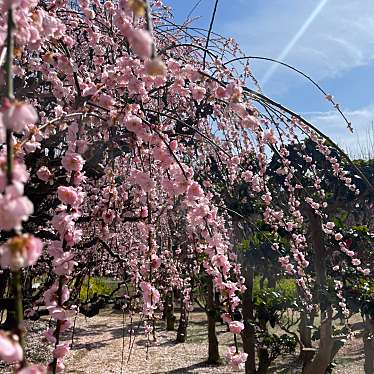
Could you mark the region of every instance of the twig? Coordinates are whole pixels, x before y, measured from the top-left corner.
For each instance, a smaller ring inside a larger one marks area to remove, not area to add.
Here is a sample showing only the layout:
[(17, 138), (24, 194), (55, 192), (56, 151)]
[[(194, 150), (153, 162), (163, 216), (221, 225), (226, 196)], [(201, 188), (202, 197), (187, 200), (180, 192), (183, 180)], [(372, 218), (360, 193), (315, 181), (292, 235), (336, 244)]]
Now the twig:
[[(205, 48), (206, 49), (208, 49), (209, 43), (210, 38), (214, 22), (218, 5), (219, 0), (216, 0), (210, 24), (206, 41)], [(205, 51), (204, 50), (203, 63), (203, 70), (205, 70), (206, 62), (206, 56), (207, 52)]]

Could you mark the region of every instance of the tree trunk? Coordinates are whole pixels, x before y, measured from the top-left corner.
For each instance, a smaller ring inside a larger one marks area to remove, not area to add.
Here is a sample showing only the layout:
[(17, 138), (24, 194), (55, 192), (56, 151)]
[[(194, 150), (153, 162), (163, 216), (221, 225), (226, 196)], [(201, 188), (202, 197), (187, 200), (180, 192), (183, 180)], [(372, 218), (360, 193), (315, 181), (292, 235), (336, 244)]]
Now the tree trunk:
[(374, 320), (373, 320), (368, 317), (366, 317), (365, 324), (365, 328), (363, 336), (364, 349), (365, 357), (364, 370), (365, 368), (365, 374), (370, 374), (374, 373)]
[(257, 371), (256, 374), (267, 374), (271, 363), (269, 356), (268, 350), (265, 348), (259, 348), (258, 352), (259, 362), (259, 366)]
[(25, 277), (22, 288), (24, 296), (24, 300), (31, 300), (33, 291), (32, 288), (32, 276), (30, 271), (27, 271), (25, 275)]
[(188, 316), (188, 313), (185, 306), (183, 302), (183, 297), (181, 297), (181, 307), (179, 323), (177, 333), (176, 342), (179, 343), (183, 343), (186, 341), (187, 337)]
[(321, 319), (319, 347), (314, 358), (303, 370), (303, 374), (325, 374), (326, 370), (332, 361), (339, 348), (337, 343), (332, 336), (332, 322), (333, 310), (326, 294), (327, 290), (326, 259), (327, 254), (324, 242), (324, 238), (321, 219), (312, 209), (308, 209), (307, 212), (310, 222), (309, 227), (311, 240), (314, 252), (314, 258), (316, 278), (316, 284), (319, 291), (318, 296), (318, 300), (320, 308)]
[(174, 295), (173, 291), (169, 291), (166, 297), (164, 310), (164, 314), (166, 321), (166, 330), (169, 331), (174, 331), (175, 329), (175, 324), (176, 318), (174, 315)]
[(256, 355), (255, 342), (256, 344), (255, 329), (253, 323), (254, 318), (253, 289), (254, 271), (252, 267), (247, 267), (243, 270), (243, 274), (245, 278), (245, 283), (246, 289), (243, 295), (243, 310), (244, 329), (241, 334), (243, 343), (243, 351), (249, 355), (245, 364), (245, 374), (256, 374)]
[(306, 310), (302, 310), (300, 314), (299, 333), (301, 346), (300, 349), (299, 361), (303, 363), (303, 367), (304, 366), (309, 363), (313, 358), (314, 354), (312, 356), (311, 354), (313, 346), (312, 343), (312, 329), (308, 326), (312, 326), (314, 322), (314, 312), (309, 314)]
[(268, 287), (271, 288), (276, 288), (276, 277), (272, 274), (271, 273), (268, 277)]
[(208, 364), (219, 364), (220, 361), (218, 339), (216, 333), (216, 310), (214, 300), (214, 296), (213, 281), (211, 277), (208, 277), (207, 282), (207, 307), (208, 329)]
[(332, 354), (334, 346), (334, 341), (332, 337), (332, 317), (333, 311), (331, 307), (321, 312), (320, 340), (318, 350), (313, 360), (307, 365), (303, 371), (303, 374), (325, 374), (325, 373), (333, 358)]

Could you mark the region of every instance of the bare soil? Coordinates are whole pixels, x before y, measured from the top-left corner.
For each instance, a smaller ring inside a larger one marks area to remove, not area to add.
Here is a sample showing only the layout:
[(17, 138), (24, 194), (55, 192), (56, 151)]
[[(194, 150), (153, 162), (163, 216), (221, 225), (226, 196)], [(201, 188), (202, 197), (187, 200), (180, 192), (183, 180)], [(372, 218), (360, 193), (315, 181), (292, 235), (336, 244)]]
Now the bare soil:
[[(190, 318), (187, 343), (175, 344), (176, 332), (165, 332), (163, 322), (157, 323), (156, 334), (156, 341), (151, 337), (147, 340), (142, 326), (142, 322), (136, 321), (131, 324), (127, 315), (123, 329), (123, 318), (122, 314), (106, 310), (92, 319), (78, 318), (73, 351), (68, 360), (66, 372), (78, 374), (84, 373), (101, 374), (107, 373), (126, 374), (193, 374), (214, 373), (221, 374), (245, 371), (235, 371), (227, 365), (223, 357), (221, 366), (208, 366), (206, 362), (207, 354), (207, 343), (206, 318), (204, 313), (191, 313)], [(336, 360), (338, 365), (333, 372), (339, 374), (364, 374), (363, 365), (363, 347), (361, 338), (359, 335), (346, 343), (337, 356)], [(272, 373), (293, 374), (300, 373), (301, 369), (297, 363), (297, 351), (295, 355), (278, 358), (276, 367), (272, 368)], [(217, 324), (217, 328), (220, 344), (220, 350), (222, 358), (228, 346), (233, 345), (232, 334), (226, 332), (226, 326)], [(130, 337), (130, 330), (134, 330), (134, 339)]]
[[(108, 309), (93, 318), (77, 317), (73, 347), (66, 361), (66, 368), (65, 373), (78, 374), (144, 374), (209, 374), (244, 373), (244, 371), (235, 371), (228, 366), (223, 358), (220, 366), (208, 366), (206, 362), (207, 354), (207, 344), (206, 317), (204, 313), (197, 312), (191, 313), (188, 334), (187, 342), (182, 344), (175, 344), (176, 332), (166, 332), (162, 320), (156, 323), (156, 341), (151, 335), (148, 340), (144, 332), (143, 322), (138, 318), (132, 322), (127, 314), (124, 323), (122, 314)], [(364, 357), (362, 339), (360, 335), (359, 324), (357, 322), (357, 336), (347, 342), (339, 352), (336, 359), (337, 365), (333, 373), (340, 374), (364, 374), (363, 363)], [(28, 322), (27, 346), (26, 351), (30, 361), (37, 363), (47, 363), (51, 356), (51, 349), (40, 338), (48, 323), (42, 320), (35, 322)], [(271, 373), (288, 374), (299, 374), (301, 369), (297, 362), (297, 352), (294, 354), (276, 359), (276, 365), (271, 369)], [(226, 326), (217, 324), (221, 356), (223, 357), (228, 346), (233, 345), (232, 334), (226, 332)], [(0, 373), (12, 373), (11, 369), (0, 364)], [(68, 330), (63, 340), (70, 343), (72, 332)]]

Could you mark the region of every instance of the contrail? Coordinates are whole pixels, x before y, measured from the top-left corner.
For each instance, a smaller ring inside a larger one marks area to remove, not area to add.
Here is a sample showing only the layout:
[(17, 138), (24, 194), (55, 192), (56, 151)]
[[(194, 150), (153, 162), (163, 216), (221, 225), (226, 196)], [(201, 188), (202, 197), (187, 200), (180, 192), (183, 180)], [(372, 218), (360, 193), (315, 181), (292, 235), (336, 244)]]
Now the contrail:
[[(321, 0), (317, 6), (289, 43), (276, 59), (283, 62), (288, 55), (292, 49), (307, 30), (314, 20), (322, 10), (325, 6), (329, 0)], [(267, 83), (279, 66), (278, 64), (273, 64), (270, 68), (265, 74), (262, 80), (262, 84), (263, 86)]]

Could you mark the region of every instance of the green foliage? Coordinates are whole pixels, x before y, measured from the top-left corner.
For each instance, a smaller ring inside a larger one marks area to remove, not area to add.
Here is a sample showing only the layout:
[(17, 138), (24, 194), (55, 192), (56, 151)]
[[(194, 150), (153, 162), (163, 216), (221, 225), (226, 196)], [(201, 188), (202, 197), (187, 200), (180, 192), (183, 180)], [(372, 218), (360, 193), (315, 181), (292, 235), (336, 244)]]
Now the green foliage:
[[(282, 296), (290, 300), (298, 297), (296, 284), (295, 279), (287, 278), (281, 278), (276, 281), (276, 287), (272, 288), (268, 287), (268, 281), (269, 280), (265, 279), (264, 284), (264, 288), (278, 293)], [(254, 280), (253, 291), (254, 297), (262, 292), (260, 285), (261, 281), (261, 276), (256, 276)]]
[(264, 333), (259, 336), (259, 345), (264, 348), (266, 348), (269, 354), (269, 357), (271, 361), (275, 360), (279, 355), (284, 354), (289, 354), (294, 352), (296, 348), (297, 342), (296, 338), (292, 336), (285, 334), (280, 335), (268, 333)]
[[(83, 283), (80, 292), (80, 299), (85, 301), (87, 299), (91, 299), (95, 295), (105, 295), (107, 296), (111, 294), (116, 287), (116, 284), (112, 282), (106, 278), (91, 277), (89, 278), (87, 277)], [(88, 295), (87, 293), (88, 290)]]
[[(268, 323), (274, 328), (276, 323), (281, 319), (281, 314), (288, 309), (292, 309), (296, 310), (299, 308), (295, 280), (285, 278), (278, 281), (275, 288), (264, 287), (263, 289), (255, 289), (254, 294), (254, 301), (257, 319), (258, 319), (261, 325)], [(258, 287), (259, 282), (256, 278), (255, 284)]]
[(297, 288), (296, 284), (295, 279), (287, 278), (280, 278), (276, 283), (276, 288), (283, 296), (289, 300), (294, 300), (298, 298)]

